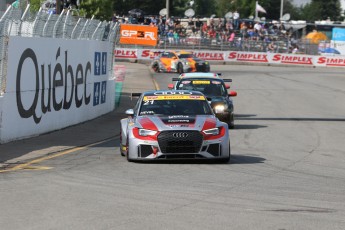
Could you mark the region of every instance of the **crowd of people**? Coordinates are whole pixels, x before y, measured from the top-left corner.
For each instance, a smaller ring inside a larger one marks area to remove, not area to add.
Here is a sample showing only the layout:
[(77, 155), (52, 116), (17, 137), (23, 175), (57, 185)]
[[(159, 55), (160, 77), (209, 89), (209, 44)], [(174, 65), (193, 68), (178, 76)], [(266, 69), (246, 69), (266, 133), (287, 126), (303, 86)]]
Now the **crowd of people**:
[(278, 52), (279, 47), (284, 46), (287, 52), (298, 52), (298, 47), (294, 38), (291, 32), (285, 29), (284, 25), (277, 21), (267, 22), (263, 22), (246, 19), (241, 19), (234, 14), (232, 18), (206, 18), (200, 19), (199, 17), (179, 18), (171, 17), (167, 19), (161, 16), (154, 16), (144, 17), (143, 15), (137, 16), (131, 16), (125, 19), (114, 16), (113, 20), (117, 21), (121, 20), (122, 23), (140, 24), (158, 27), (158, 32), (160, 40), (158, 46), (167, 45), (224, 45), (239, 49), (248, 51), (252, 50), (270, 52)]

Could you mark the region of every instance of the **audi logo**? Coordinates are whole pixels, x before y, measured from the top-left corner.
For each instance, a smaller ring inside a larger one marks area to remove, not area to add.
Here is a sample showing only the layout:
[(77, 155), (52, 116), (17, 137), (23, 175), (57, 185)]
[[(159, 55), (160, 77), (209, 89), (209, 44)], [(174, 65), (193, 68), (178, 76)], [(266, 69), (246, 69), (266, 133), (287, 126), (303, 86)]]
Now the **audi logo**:
[(175, 132), (177, 133), (173, 133), (172, 136), (176, 138), (184, 138), (188, 137), (188, 133), (182, 132)]

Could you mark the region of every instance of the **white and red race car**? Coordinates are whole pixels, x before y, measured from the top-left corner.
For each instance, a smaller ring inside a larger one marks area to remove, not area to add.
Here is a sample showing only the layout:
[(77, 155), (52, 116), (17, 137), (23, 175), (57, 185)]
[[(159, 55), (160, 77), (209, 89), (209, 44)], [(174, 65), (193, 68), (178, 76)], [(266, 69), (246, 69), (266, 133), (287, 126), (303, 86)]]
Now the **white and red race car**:
[(127, 157), (127, 161), (135, 161), (177, 159), (182, 159), (215, 160), (221, 162), (228, 162), (230, 158), (230, 141), (228, 125), (217, 118), (206, 98), (201, 92), (181, 90), (164, 90), (160, 91), (149, 91), (141, 94), (134, 109), (130, 109), (126, 111), (128, 117), (121, 120), (121, 130), (120, 143), (121, 154)]

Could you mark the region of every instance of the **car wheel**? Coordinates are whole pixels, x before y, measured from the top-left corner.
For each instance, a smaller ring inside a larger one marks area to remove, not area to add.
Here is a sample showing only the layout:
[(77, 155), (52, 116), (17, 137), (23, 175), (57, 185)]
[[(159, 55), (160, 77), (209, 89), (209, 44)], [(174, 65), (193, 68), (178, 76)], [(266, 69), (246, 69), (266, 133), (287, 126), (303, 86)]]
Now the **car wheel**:
[(235, 127), (234, 120), (234, 116), (232, 113), (230, 116), (229, 114), (228, 126), (230, 129), (234, 129)]
[(126, 145), (127, 147), (126, 158), (128, 162), (132, 162), (132, 159), (129, 158), (129, 146), (128, 135), (127, 137)]
[(133, 160), (129, 158), (129, 155), (127, 150), (126, 158), (128, 162), (133, 162)]
[(154, 71), (154, 72), (159, 73), (160, 72), (158, 63), (154, 63), (152, 67)]
[(183, 67), (182, 63), (178, 63), (177, 70), (178, 73), (181, 74), (185, 71), (183, 71)]
[(229, 156), (226, 158), (221, 159), (220, 158), (219, 163), (224, 163), (224, 164), (229, 162), (231, 158), (231, 153), (230, 146), (230, 142), (229, 145)]

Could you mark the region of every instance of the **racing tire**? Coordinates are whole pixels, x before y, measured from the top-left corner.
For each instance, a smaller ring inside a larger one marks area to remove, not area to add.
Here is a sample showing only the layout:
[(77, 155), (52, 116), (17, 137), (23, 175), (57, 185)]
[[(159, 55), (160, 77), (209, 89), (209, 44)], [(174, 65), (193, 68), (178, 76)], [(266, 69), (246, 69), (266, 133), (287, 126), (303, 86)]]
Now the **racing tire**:
[(232, 113), (230, 116), (229, 114), (229, 119), (227, 123), (228, 123), (228, 127), (231, 129), (234, 129), (235, 127), (234, 119), (234, 115)]
[(231, 156), (230, 143), (229, 144), (229, 156), (227, 158), (219, 159), (219, 161), (217, 162), (225, 164), (230, 162)]
[(127, 151), (126, 158), (128, 162), (133, 162), (135, 160), (130, 159), (129, 156), (128, 152)]
[(158, 63), (154, 63), (152, 66), (153, 71), (157, 73), (159, 73), (160, 72)]
[(128, 162), (133, 162), (133, 160), (129, 158), (129, 144), (128, 137), (127, 135), (127, 139), (126, 143), (127, 149), (126, 158)]
[(183, 67), (182, 63), (178, 63), (177, 67), (177, 71), (180, 75), (181, 74), (185, 71), (183, 71)]

